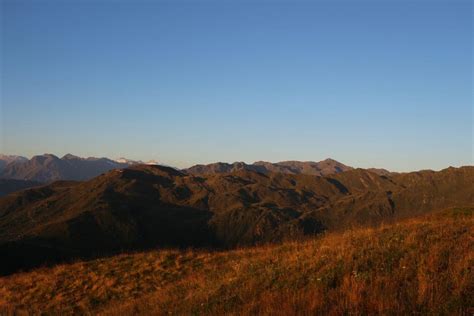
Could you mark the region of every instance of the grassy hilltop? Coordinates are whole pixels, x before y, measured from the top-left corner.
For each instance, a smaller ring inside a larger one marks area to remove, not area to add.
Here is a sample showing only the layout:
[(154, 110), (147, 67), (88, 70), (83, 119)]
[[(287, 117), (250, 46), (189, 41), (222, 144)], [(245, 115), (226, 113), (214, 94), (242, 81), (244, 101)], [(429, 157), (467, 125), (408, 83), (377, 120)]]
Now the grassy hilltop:
[(161, 250), (124, 254), (94, 260), (41, 268), (0, 278), (0, 312), (9, 314), (25, 312), (116, 314), (267, 314), (278, 315), (299, 314), (303, 315), (324, 314), (405, 314), (409, 313), (428, 314), (465, 314), (474, 307), (474, 239), (474, 208), (458, 208), (408, 220), (387, 226), (357, 229), (339, 233), (328, 233), (321, 237), (308, 240), (227, 251)]

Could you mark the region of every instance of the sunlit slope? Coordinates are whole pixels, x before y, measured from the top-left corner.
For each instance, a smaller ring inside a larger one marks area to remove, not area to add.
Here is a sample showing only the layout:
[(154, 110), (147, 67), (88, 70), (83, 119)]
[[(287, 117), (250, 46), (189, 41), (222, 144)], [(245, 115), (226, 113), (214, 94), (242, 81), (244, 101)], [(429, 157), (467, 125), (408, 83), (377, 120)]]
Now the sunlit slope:
[(461, 314), (474, 306), (474, 239), (474, 208), (458, 208), (408, 220), (384, 227), (350, 230), (343, 233), (329, 233), (311, 240), (220, 252), (164, 250), (122, 255), (47, 268), (0, 278), (0, 311), (13, 312), (27, 311), (36, 312), (134, 314), (270, 314), (274, 315), (303, 314), (371, 314), (375, 313), (394, 314)]

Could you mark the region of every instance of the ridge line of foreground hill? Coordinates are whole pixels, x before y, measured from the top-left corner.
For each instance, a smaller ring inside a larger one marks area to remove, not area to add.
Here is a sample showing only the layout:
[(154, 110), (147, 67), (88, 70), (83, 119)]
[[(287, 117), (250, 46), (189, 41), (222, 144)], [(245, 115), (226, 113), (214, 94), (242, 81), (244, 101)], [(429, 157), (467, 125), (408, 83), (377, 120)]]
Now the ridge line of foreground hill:
[(396, 315), (417, 314), (422, 315), (465, 314), (474, 307), (474, 245), (473, 241), (474, 221), (474, 208), (456, 208), (379, 227), (351, 230), (341, 233), (330, 233), (310, 240), (227, 251), (181, 250), (157, 250), (119, 255), (95, 260), (65, 264), (0, 278), (0, 314), (33, 313), (129, 315), (169, 314), (230, 315), (298, 315), (385, 314)]

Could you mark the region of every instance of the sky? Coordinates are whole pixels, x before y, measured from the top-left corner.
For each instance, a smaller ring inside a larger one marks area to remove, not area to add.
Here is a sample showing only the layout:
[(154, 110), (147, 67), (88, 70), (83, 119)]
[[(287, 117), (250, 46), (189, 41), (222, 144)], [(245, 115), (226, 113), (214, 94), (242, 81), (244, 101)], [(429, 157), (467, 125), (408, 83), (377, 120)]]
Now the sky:
[(0, 0), (1, 19), (0, 152), (29, 156), (46, 153), (153, 160), (183, 168), (198, 163), (246, 161), (321, 160), (329, 157), (355, 167), (382, 167), (395, 171), (434, 169), (473, 164), (473, 2), (457, 0), (301, 1), (184, 1)]

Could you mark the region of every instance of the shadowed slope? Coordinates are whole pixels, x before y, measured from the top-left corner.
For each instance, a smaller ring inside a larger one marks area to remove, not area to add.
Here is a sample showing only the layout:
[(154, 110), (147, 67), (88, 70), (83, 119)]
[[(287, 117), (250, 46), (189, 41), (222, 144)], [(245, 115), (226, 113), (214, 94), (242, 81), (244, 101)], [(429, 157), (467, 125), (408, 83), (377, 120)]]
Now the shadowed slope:
[(33, 181), (24, 180), (4, 179), (0, 179), (0, 197), (4, 196), (11, 193), (33, 187), (41, 185), (41, 183)]

